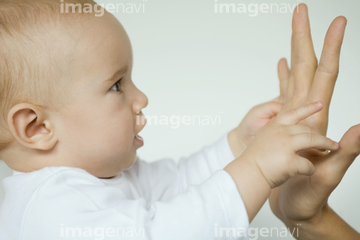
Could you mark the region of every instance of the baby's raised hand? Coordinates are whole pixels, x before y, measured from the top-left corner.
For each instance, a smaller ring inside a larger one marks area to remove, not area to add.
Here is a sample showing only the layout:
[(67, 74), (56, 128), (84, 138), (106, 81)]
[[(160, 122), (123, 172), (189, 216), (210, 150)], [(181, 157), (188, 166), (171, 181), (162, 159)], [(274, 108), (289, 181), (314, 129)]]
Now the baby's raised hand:
[(270, 122), (272, 118), (273, 118), (279, 113), (281, 109), (283, 104), (279, 102), (279, 98), (274, 99), (274, 100), (264, 103), (258, 105), (252, 108), (247, 114), (238, 126), (231, 131), (228, 136), (229, 145), (235, 157), (236, 158), (240, 156), (246, 148), (251, 142), (260, 129)]
[(323, 108), (323, 104), (319, 102), (304, 105), (290, 110), (282, 111), (257, 133), (242, 155), (227, 165), (224, 169), (233, 179), (242, 198), (248, 214), (249, 222), (253, 219), (271, 193), (271, 189), (278, 186), (297, 174), (308, 175), (312, 175), (315, 169), (313, 163), (297, 154), (299, 151), (312, 148), (324, 150), (337, 150), (339, 145), (335, 142), (308, 127), (299, 125), (298, 123), (318, 112)]
[(249, 161), (256, 166), (263, 175), (271, 188), (278, 186), (291, 177), (298, 174), (307, 175), (313, 174), (315, 169), (313, 164), (309, 160), (298, 155), (299, 151), (312, 148), (330, 150), (338, 150), (338, 144), (306, 126), (296, 125), (299, 122), (320, 111), (323, 106), (320, 101), (315, 103), (307, 104), (291, 110), (283, 112), (276, 116), (273, 120), (260, 130), (251, 143), (240, 157), (243, 161)]

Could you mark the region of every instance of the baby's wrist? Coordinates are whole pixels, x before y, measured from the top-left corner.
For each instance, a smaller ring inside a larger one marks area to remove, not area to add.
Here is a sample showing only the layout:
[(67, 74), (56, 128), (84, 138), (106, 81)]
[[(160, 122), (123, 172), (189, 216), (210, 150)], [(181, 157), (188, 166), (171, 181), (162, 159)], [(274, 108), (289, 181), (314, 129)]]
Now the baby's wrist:
[(265, 175), (258, 163), (254, 160), (251, 159), (246, 156), (241, 156), (239, 159), (239, 161), (243, 161), (244, 170), (245, 168), (248, 172), (248, 173), (253, 175), (257, 180), (257, 182), (258, 184), (263, 186), (262, 189), (267, 189), (265, 190), (269, 191), (269, 195), (270, 195), (272, 187), (270, 182), (266, 176)]
[(269, 187), (270, 191), (273, 187), (274, 188), (274, 186), (272, 186), (272, 184), (269, 179), (266, 175), (266, 174), (262, 169), (259, 164), (255, 161), (253, 161), (253, 164), (256, 166), (259, 176), (261, 175), (264, 182), (266, 182)]

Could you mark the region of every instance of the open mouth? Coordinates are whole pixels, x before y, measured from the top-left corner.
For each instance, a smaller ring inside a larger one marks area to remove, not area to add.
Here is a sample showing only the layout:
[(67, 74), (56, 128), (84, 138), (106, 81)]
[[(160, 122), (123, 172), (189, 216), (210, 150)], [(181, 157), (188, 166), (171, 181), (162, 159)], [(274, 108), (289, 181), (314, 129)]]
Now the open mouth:
[(142, 137), (141, 136), (137, 134), (134, 138), (137, 143), (142, 146), (143, 144), (144, 146), (144, 141)]

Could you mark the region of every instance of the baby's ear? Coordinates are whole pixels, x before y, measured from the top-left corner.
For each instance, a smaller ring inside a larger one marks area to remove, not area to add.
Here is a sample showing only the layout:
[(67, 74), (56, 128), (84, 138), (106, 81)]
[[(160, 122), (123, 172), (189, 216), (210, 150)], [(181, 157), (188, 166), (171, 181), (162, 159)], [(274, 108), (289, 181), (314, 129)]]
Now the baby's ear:
[(50, 123), (49, 119), (47, 119), (46, 114), (42, 108), (38, 106), (32, 104), (24, 103), (20, 103), (11, 108), (11, 110), (9, 111), (7, 120), (9, 129), (18, 143), (28, 148), (34, 149), (45, 150), (51, 150), (55, 146), (58, 141), (54, 133), (54, 129)]

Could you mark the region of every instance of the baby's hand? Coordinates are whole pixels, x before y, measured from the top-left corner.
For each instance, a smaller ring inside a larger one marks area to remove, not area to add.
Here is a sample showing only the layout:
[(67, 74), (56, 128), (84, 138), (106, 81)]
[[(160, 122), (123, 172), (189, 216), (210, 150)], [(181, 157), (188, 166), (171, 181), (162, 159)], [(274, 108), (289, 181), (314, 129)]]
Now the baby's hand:
[(229, 145), (235, 157), (236, 158), (240, 156), (246, 148), (251, 142), (260, 129), (264, 127), (268, 123), (281, 111), (282, 105), (277, 98), (273, 100), (265, 103), (263, 103), (258, 105), (252, 108), (247, 114), (238, 126), (229, 133), (228, 136)]
[(315, 171), (314, 165), (307, 159), (299, 156), (297, 153), (302, 150), (313, 148), (320, 149), (335, 150), (339, 147), (337, 143), (319, 134), (307, 127), (295, 124), (320, 111), (323, 106), (321, 102), (317, 102), (302, 106), (292, 110), (277, 115), (274, 119), (258, 132), (253, 141), (244, 152), (240, 158), (246, 161), (251, 161), (251, 163), (256, 165), (272, 188), (278, 186), (291, 177), (297, 174), (310, 175)]

